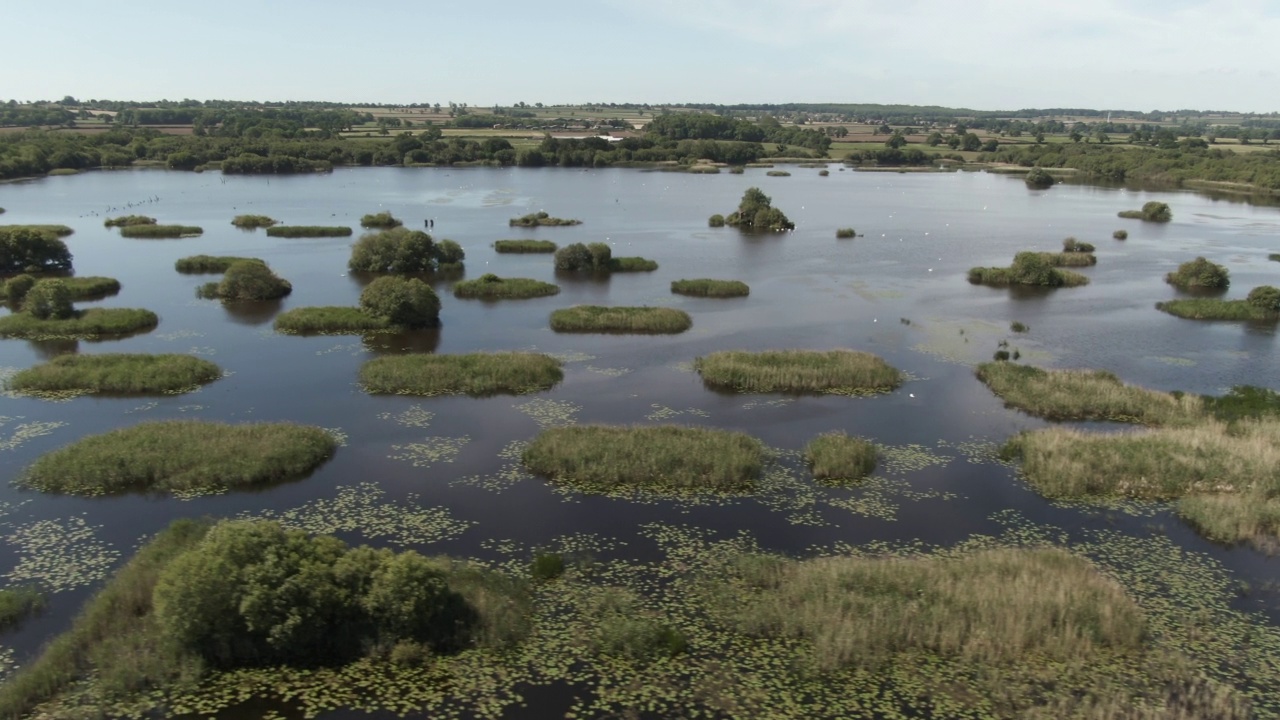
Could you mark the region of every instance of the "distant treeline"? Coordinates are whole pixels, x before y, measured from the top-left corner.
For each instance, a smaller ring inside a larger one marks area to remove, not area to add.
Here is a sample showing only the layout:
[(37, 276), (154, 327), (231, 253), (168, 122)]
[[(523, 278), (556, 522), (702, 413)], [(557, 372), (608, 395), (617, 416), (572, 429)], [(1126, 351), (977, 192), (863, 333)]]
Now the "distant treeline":
[(1129, 148), (1098, 144), (1055, 144), (1003, 146), (999, 150), (981, 155), (980, 160), (1018, 164), (1024, 166), (1076, 168), (1093, 177), (1119, 181), (1124, 180), (1180, 184), (1188, 180), (1216, 181), (1251, 184), (1263, 189), (1280, 190), (1280, 150), (1267, 152), (1237, 153), (1219, 148), (1210, 148), (1202, 140), (1190, 139), (1173, 148)]
[(731, 140), (755, 143), (767, 142), (805, 147), (825, 156), (831, 144), (831, 139), (824, 132), (793, 126), (784, 126), (775, 118), (767, 116), (756, 122), (704, 113), (672, 113), (656, 116), (645, 128), (646, 133), (651, 136), (671, 140), (700, 139)]

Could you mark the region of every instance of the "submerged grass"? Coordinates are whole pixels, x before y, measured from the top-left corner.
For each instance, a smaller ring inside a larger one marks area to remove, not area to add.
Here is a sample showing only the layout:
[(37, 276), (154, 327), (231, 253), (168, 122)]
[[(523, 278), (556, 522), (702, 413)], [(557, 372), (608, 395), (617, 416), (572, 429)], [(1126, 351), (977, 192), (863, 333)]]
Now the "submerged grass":
[(694, 368), (709, 386), (739, 392), (762, 393), (778, 392), (859, 395), (887, 392), (899, 386), (904, 378), (902, 373), (877, 356), (867, 353), (844, 349), (828, 351), (791, 350), (754, 352), (742, 351), (720, 351), (695, 359)]
[(37, 366), (20, 371), (7, 381), (8, 389), (20, 392), (60, 392), (71, 391), (97, 393), (177, 393), (187, 391), (222, 377), (222, 369), (208, 360), (188, 355), (172, 354), (151, 355), (145, 354), (98, 354), (94, 355), (64, 355)]
[(648, 334), (674, 334), (684, 332), (692, 326), (692, 320), (688, 314), (678, 309), (657, 307), (597, 306), (581, 305), (554, 311), (550, 318), (551, 329), (557, 332)]
[(366, 392), (374, 394), (427, 395), (456, 394), (483, 396), (503, 393), (518, 394), (550, 389), (564, 378), (560, 361), (543, 354), (519, 352), (502, 352), (449, 355), (421, 354), (380, 357), (365, 363), (360, 370), (360, 383)]
[(168, 225), (127, 225), (120, 228), (121, 237), (149, 239), (169, 239), (198, 236), (203, 234), (203, 228), (196, 226)]
[(457, 282), (453, 287), (454, 296), (461, 298), (501, 299), (518, 299), (549, 296), (560, 293), (560, 288), (554, 284), (527, 278), (503, 278), (490, 273), (473, 280)]
[(352, 228), (344, 226), (303, 226), (278, 225), (266, 228), (266, 234), (271, 237), (296, 238), (337, 237), (344, 237), (353, 235)]
[(748, 296), (750, 291), (749, 287), (745, 282), (734, 280), (721, 280), (701, 278), (697, 279), (683, 279), (671, 282), (671, 292), (678, 294), (699, 297), (714, 297), (719, 298)]
[(582, 491), (608, 493), (638, 489), (678, 494), (750, 491), (762, 471), (764, 460), (764, 446), (757, 440), (740, 432), (669, 425), (636, 427), (619, 427), (594, 425), (553, 428), (542, 432), (523, 453), (524, 464), (531, 472), (546, 476), (556, 483)]
[(256, 258), (229, 256), (196, 255), (179, 259), (175, 263), (175, 270), (180, 273), (189, 274), (222, 274), (233, 264), (239, 262), (263, 262)]
[(386, 331), (400, 328), (393, 324), (386, 318), (369, 314), (357, 307), (332, 306), (297, 307), (281, 314), (274, 320), (274, 330), (284, 334), (356, 334), (368, 331)]
[(821, 435), (809, 442), (804, 449), (804, 456), (815, 478), (819, 480), (858, 480), (872, 473), (877, 464), (877, 449), (874, 443), (861, 438), (851, 437), (841, 431)]
[(976, 369), (976, 376), (1007, 404), (1036, 416), (1054, 420), (1106, 420), (1154, 425), (1184, 425), (1205, 417), (1204, 403), (1197, 395), (1178, 395), (1125, 385), (1112, 372), (1097, 370), (1049, 370), (1006, 362), (998, 361), (980, 364)]
[(246, 489), (297, 478), (307, 474), (332, 456), (338, 443), (322, 428), (285, 423), (230, 424), (198, 421), (163, 421), (140, 424), (85, 438), (40, 457), (17, 480), (21, 486), (47, 493), (91, 496), (138, 492), (166, 494)]
[(512, 253), (516, 254), (535, 253), (554, 253), (558, 247), (555, 242), (547, 240), (519, 240), (510, 239), (494, 241), (494, 250), (499, 253)]
[(73, 317), (61, 320), (55, 319), (42, 320), (27, 313), (16, 313), (0, 318), (0, 337), (16, 337), (34, 339), (66, 337), (87, 338), (128, 334), (154, 328), (158, 323), (158, 316), (151, 311), (140, 309), (114, 308), (91, 308), (83, 311), (77, 311)]
[(1156, 308), (1167, 313), (1184, 319), (1207, 320), (1274, 322), (1280, 320), (1280, 312), (1268, 310), (1244, 300), (1228, 300), (1216, 298), (1184, 298), (1169, 301), (1157, 302)]

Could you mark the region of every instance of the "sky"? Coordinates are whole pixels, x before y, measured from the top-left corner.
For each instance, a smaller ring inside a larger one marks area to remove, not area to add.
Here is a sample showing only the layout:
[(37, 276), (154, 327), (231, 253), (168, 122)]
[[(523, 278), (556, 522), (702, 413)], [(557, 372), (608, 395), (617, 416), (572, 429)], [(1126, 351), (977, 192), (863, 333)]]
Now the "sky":
[(4, 41), (0, 46), (0, 100), (56, 100), (66, 96), (144, 101), (161, 99), (314, 100), (387, 103), (548, 104), (600, 102), (681, 103), (851, 102), (938, 105), (988, 110), (1057, 107), (1106, 109), (1280, 111), (1280, 0), (803, 0), (435, 0), (359, 2), (324, 0), (163, 0), (14, 2), (3, 12)]

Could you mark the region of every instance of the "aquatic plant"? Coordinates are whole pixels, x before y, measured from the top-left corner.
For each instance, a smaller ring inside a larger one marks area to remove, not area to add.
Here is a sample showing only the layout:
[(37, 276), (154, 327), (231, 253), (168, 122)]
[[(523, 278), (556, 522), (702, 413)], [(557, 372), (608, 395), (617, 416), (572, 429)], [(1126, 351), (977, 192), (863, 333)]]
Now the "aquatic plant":
[(877, 460), (877, 449), (873, 442), (861, 438), (849, 436), (843, 432), (834, 432), (821, 435), (810, 441), (804, 448), (804, 456), (816, 480), (858, 480), (874, 472)]
[(1122, 211), (1118, 213), (1119, 217), (1130, 219), (1139, 219), (1151, 222), (1169, 222), (1172, 218), (1172, 213), (1170, 208), (1166, 203), (1155, 201), (1149, 201), (1143, 205), (1141, 210)]
[(391, 331), (401, 328), (387, 318), (371, 314), (357, 307), (328, 306), (294, 308), (278, 315), (273, 323), (275, 331), (285, 334), (307, 335), (312, 334), (358, 334), (362, 332)]
[(609, 272), (650, 272), (658, 269), (658, 262), (641, 257), (614, 257), (609, 260), (607, 267)]
[(1127, 230), (1120, 229), (1113, 232), (1112, 237), (1117, 240), (1125, 240), (1128, 238), (1128, 234)]
[(199, 292), (200, 297), (214, 298), (226, 301), (249, 300), (258, 301), (275, 299), (289, 295), (292, 291), (292, 284), (276, 275), (265, 263), (255, 260), (244, 260), (228, 264), (221, 282), (204, 284)]
[(453, 287), (454, 295), (459, 298), (514, 299), (541, 297), (559, 294), (560, 288), (553, 284), (526, 278), (502, 278), (490, 272), (477, 279), (455, 283)]
[(1028, 332), (1030, 327), (1019, 321), (1013, 321), (1010, 325), (1010, 331), (1017, 333), (1024, 333)]
[(1063, 240), (1063, 253), (1091, 253), (1095, 252), (1095, 246), (1089, 243), (1082, 242), (1073, 237), (1069, 237)]
[(59, 224), (10, 224), (8, 225), (0, 225), (0, 237), (7, 232), (29, 231), (44, 234), (51, 234), (57, 237), (65, 237), (74, 233), (74, 230), (68, 226)]
[(555, 242), (547, 240), (519, 240), (510, 239), (494, 241), (494, 250), (499, 253), (514, 253), (518, 254), (531, 253), (554, 253), (558, 247)]
[(275, 225), (266, 229), (266, 234), (271, 237), (296, 238), (337, 237), (346, 237), (353, 234), (352, 228), (344, 226), (309, 226)]
[(750, 291), (749, 287), (746, 283), (735, 280), (720, 280), (705, 278), (697, 279), (683, 279), (671, 282), (671, 292), (678, 294), (699, 297), (741, 297), (748, 296)]
[[(996, 267), (974, 267), (969, 270), (968, 279), (970, 283), (996, 286), (1015, 285), (1013, 284), (1053, 287), (1072, 287), (1088, 284), (1088, 278), (1077, 273), (1057, 269), (1055, 265), (1067, 261), (1059, 259), (1076, 255), (1066, 253), (1058, 254), (1024, 251), (1016, 254), (1012, 265), (1008, 268)], [(1082, 257), (1091, 258), (1094, 256), (1086, 254)]]
[(196, 226), (168, 225), (160, 225), (149, 224), (145, 225), (127, 225), (120, 228), (121, 237), (149, 239), (170, 239), (199, 236), (203, 233), (203, 228)]
[(692, 325), (692, 320), (688, 314), (678, 309), (655, 307), (598, 306), (580, 305), (554, 311), (550, 318), (551, 329), (557, 332), (647, 334), (676, 334), (688, 330)]
[(158, 323), (158, 317), (149, 310), (117, 308), (92, 308), (76, 312), (68, 319), (52, 319), (42, 320), (27, 312), (15, 313), (0, 318), (0, 337), (43, 338), (92, 338), (116, 335), (124, 335), (154, 328)]
[(6, 632), (16, 627), (28, 617), (40, 611), (46, 605), (46, 599), (42, 593), (32, 587), (0, 588), (0, 632)]
[[(1259, 301), (1255, 304), (1247, 300), (1229, 300), (1218, 298), (1184, 298), (1156, 303), (1157, 309), (1180, 318), (1202, 320), (1273, 322), (1280, 320), (1280, 310), (1265, 308), (1269, 292), (1262, 295), (1254, 297)], [(1259, 286), (1265, 288), (1270, 286)]]
[(1137, 423), (1156, 426), (1189, 424), (1204, 417), (1203, 404), (1198, 396), (1172, 394), (1123, 384), (1115, 374), (1101, 370), (1049, 370), (1006, 362), (991, 362), (977, 365), (975, 375), (1009, 406), (1017, 408), (1039, 417), (1056, 420), (1106, 420)]
[(856, 230), (853, 228), (841, 228), (836, 230), (836, 239), (847, 239), (856, 237)]
[(750, 393), (784, 392), (859, 395), (887, 392), (899, 386), (905, 376), (876, 355), (850, 350), (840, 349), (828, 351), (788, 350), (755, 352), (743, 351), (720, 351), (695, 359), (694, 367), (706, 385), (720, 389)]
[(561, 363), (553, 358), (538, 353), (502, 352), (448, 355), (422, 354), (387, 356), (376, 358), (365, 363), (360, 369), (360, 385), (366, 392), (377, 394), (425, 395), (460, 394), (483, 396), (503, 393), (519, 394), (550, 389), (563, 379)]

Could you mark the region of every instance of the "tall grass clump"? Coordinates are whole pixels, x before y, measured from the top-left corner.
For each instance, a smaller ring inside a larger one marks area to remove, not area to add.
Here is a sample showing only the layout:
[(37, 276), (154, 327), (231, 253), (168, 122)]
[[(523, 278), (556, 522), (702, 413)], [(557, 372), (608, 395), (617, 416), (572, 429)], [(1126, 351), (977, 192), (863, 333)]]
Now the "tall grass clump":
[(353, 231), (350, 227), (342, 226), (305, 226), (275, 225), (266, 229), (266, 234), (271, 237), (296, 238), (337, 237), (345, 237), (353, 235)]
[[(117, 294), (121, 288), (120, 282), (113, 278), (97, 276), (55, 278), (65, 287), (68, 299), (74, 301), (96, 299)], [(0, 282), (0, 298), (17, 308), (30, 290), (38, 281), (33, 276), (23, 274)]]
[(44, 595), (34, 588), (26, 587), (17, 587), (0, 589), (0, 632), (5, 632), (18, 626), (23, 620), (44, 608), (46, 601)]
[(751, 491), (762, 470), (765, 456), (763, 444), (746, 434), (722, 430), (669, 425), (626, 427), (592, 425), (555, 428), (542, 432), (523, 453), (523, 462), (528, 469), (555, 482), (581, 491), (608, 493), (647, 490), (678, 494)]
[(1063, 253), (1092, 253), (1096, 250), (1095, 246), (1089, 243), (1082, 242), (1073, 237), (1069, 237), (1063, 240)]
[(495, 252), (507, 254), (548, 253), (554, 253), (558, 247), (555, 242), (547, 240), (519, 240), (510, 239), (494, 241)]
[(904, 375), (876, 355), (850, 350), (840, 349), (828, 351), (790, 350), (753, 352), (745, 351), (720, 351), (695, 359), (694, 368), (708, 386), (736, 392), (755, 393), (785, 392), (790, 393), (823, 393), (847, 395), (861, 395), (888, 392), (903, 383)]
[(7, 381), (7, 389), (20, 392), (53, 393), (69, 391), (97, 393), (159, 393), (172, 394), (190, 391), (222, 377), (222, 370), (215, 364), (202, 358), (178, 354), (97, 354), (93, 355), (63, 355), (36, 366), (18, 372)]
[(1213, 541), (1226, 544), (1249, 543), (1269, 554), (1280, 552), (1280, 497), (1263, 495), (1258, 493), (1241, 493), (1237, 494), (1206, 494), (1190, 495), (1179, 500), (1176, 506), (1178, 515), (1205, 537)]
[(841, 228), (836, 230), (836, 234), (835, 235), (837, 239), (847, 239), (856, 237), (856, 230), (853, 228)]
[(151, 311), (140, 309), (114, 308), (92, 308), (82, 311), (73, 311), (72, 315), (64, 319), (51, 318), (42, 319), (28, 312), (15, 313), (0, 318), (0, 337), (15, 337), (32, 339), (51, 338), (92, 338), (117, 335), (125, 335), (154, 328), (158, 323), (159, 317)]
[(274, 330), (283, 334), (310, 335), (346, 334), (357, 334), (363, 332), (376, 332), (403, 329), (385, 317), (372, 315), (356, 307), (332, 306), (297, 307), (278, 315), (274, 322)]
[(453, 287), (454, 296), (461, 298), (501, 299), (520, 299), (555, 295), (560, 292), (560, 288), (554, 284), (527, 278), (502, 278), (492, 273), (488, 273), (477, 279), (455, 283)]
[(198, 255), (181, 258), (175, 262), (175, 270), (180, 273), (189, 274), (218, 274), (225, 273), (232, 264), (243, 262), (264, 262), (259, 259), (245, 257)]
[(576, 219), (567, 219), (552, 217), (547, 212), (539, 211), (539, 212), (527, 214), (517, 218), (510, 219), (509, 226), (518, 227), (559, 226), (568, 226), (579, 225), (583, 221)]
[(834, 432), (821, 435), (809, 442), (804, 449), (804, 457), (815, 479), (827, 481), (840, 480), (859, 480), (874, 472), (877, 462), (877, 449), (874, 443), (858, 437), (851, 437), (842, 432)]
[(369, 228), (389, 229), (399, 227), (403, 225), (402, 221), (396, 218), (388, 211), (384, 211), (376, 214), (365, 214), (361, 219), (360, 223), (362, 227)]
[(671, 282), (671, 292), (678, 294), (697, 297), (710, 297), (719, 298), (748, 296), (750, 292), (749, 286), (743, 282), (735, 280), (720, 280), (705, 278), (697, 279), (683, 279)]
[(203, 228), (196, 226), (166, 225), (129, 225), (120, 228), (121, 237), (145, 239), (172, 239), (198, 236), (203, 234)]
[(153, 225), (157, 224), (157, 219), (152, 217), (139, 215), (129, 215), (127, 216), (121, 216), (104, 220), (104, 227), (121, 227), (141, 225)]
[(1051, 187), (1055, 182), (1054, 178), (1046, 171), (1040, 167), (1033, 167), (1024, 177), (1024, 181), (1027, 186), (1031, 188), (1043, 189)]
[(1177, 395), (1123, 384), (1115, 374), (1100, 370), (1049, 370), (1006, 362), (987, 362), (976, 367), (976, 376), (1009, 406), (1017, 408), (1036, 416), (1054, 420), (1106, 420), (1158, 426), (1187, 424), (1205, 417), (1202, 399), (1193, 395)]
[(1127, 230), (1120, 229), (1113, 232), (1112, 237), (1117, 240), (1127, 240), (1128, 236)]
[(1224, 267), (1214, 263), (1201, 256), (1181, 264), (1176, 271), (1168, 273), (1165, 278), (1166, 282), (1182, 289), (1224, 289), (1230, 286), (1229, 271)]
[(268, 216), (262, 215), (244, 214), (246, 215), (238, 215), (232, 220), (231, 224), (238, 228), (245, 229), (268, 228), (278, 224), (278, 221)]
[(289, 295), (292, 290), (292, 284), (276, 275), (265, 263), (255, 260), (246, 260), (232, 263), (226, 268), (222, 281), (216, 283), (208, 283), (200, 289), (199, 296), (220, 299), (224, 301), (236, 301), (241, 300), (256, 301), (271, 300)]
[(1275, 261), (1280, 262), (1280, 253), (1272, 253), (1267, 256), (1270, 261)]
[(376, 358), (365, 363), (360, 370), (360, 384), (365, 391), (374, 394), (420, 395), (463, 394), (473, 396), (485, 396), (497, 394), (519, 394), (548, 390), (564, 379), (560, 361), (543, 354), (519, 352), (499, 352), (450, 355), (422, 354), (387, 356)]
[(1154, 201), (1151, 201), (1144, 204), (1140, 210), (1122, 211), (1118, 213), (1118, 217), (1129, 219), (1138, 219), (1151, 222), (1169, 222), (1172, 218), (1172, 213), (1170, 208), (1166, 203)]
[(160, 494), (183, 494), (252, 488), (305, 476), (332, 456), (337, 446), (336, 439), (322, 428), (285, 423), (230, 424), (198, 421), (164, 421), (151, 422), (89, 436), (40, 457), (19, 476), (19, 485), (46, 493), (91, 496), (138, 492)]
[(974, 267), (969, 270), (968, 279), (970, 283), (996, 286), (1019, 285), (1026, 285), (1050, 287), (1072, 287), (1088, 284), (1088, 278), (1077, 273), (1057, 269), (1058, 256), (1052, 253), (1044, 253), (1027, 251), (1017, 253), (1011, 266), (1007, 268), (997, 267)]
[(581, 305), (554, 311), (550, 318), (551, 329), (557, 332), (647, 334), (674, 334), (684, 332), (692, 326), (692, 319), (686, 312), (674, 308), (616, 306), (612, 307)]

